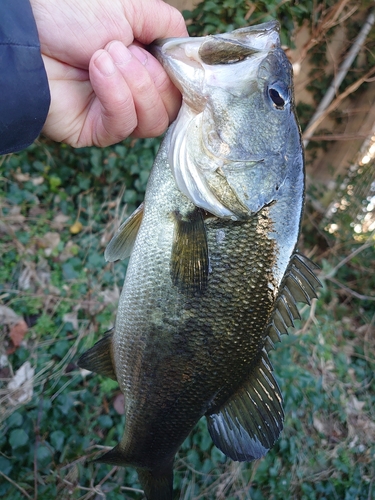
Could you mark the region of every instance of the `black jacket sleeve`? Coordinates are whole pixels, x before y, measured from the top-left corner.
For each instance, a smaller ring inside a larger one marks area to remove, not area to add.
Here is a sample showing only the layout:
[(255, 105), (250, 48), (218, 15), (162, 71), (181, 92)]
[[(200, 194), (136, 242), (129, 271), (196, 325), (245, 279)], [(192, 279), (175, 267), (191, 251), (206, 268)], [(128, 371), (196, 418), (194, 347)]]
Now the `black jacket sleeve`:
[(46, 119), (50, 103), (50, 95), (47, 78), (40, 50), (40, 44), (33, 14), (28, 0), (0, 0), (0, 154), (18, 151), (30, 145), (40, 133)]

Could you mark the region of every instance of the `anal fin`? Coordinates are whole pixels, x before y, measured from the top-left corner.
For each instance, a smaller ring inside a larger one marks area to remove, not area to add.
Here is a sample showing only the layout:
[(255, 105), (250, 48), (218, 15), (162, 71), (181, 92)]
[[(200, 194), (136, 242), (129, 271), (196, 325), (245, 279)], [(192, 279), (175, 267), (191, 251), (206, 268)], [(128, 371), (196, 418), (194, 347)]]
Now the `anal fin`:
[(183, 217), (179, 214), (174, 214), (175, 218), (175, 228), (171, 259), (171, 275), (173, 283), (183, 292), (188, 295), (193, 295), (202, 291), (207, 287), (209, 263), (207, 239), (202, 210), (197, 208), (187, 216)]
[(112, 342), (113, 328), (107, 332), (103, 338), (99, 340), (96, 344), (82, 355), (81, 356), (78, 361), (78, 366), (87, 370), (92, 371), (117, 381), (117, 379), (114, 367), (112, 351)]
[(130, 256), (143, 218), (144, 208), (144, 203), (142, 203), (126, 220), (119, 228), (107, 246), (104, 255), (106, 261), (111, 262), (118, 260), (122, 260)]
[(272, 368), (265, 351), (262, 351), (259, 360), (247, 381), (226, 402), (221, 408), (206, 416), (208, 423), (208, 429), (214, 443), (224, 454), (237, 461), (250, 461), (261, 458), (272, 447), (282, 431), (284, 415), (282, 404), (282, 397), (277, 383), (272, 374)]

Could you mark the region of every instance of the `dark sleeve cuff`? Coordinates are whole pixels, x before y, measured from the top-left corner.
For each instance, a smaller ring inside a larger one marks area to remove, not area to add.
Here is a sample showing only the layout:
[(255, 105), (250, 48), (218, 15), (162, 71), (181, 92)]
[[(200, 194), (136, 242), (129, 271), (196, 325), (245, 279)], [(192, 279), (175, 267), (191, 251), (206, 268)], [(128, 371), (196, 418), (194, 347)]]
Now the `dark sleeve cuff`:
[(37, 30), (30, 5), (28, 0), (1, 0), (0, 5), (0, 69), (1, 73), (0, 120), (0, 155), (21, 150), (31, 144), (40, 133), (46, 119), (50, 104), (50, 95), (47, 77), (41, 55)]

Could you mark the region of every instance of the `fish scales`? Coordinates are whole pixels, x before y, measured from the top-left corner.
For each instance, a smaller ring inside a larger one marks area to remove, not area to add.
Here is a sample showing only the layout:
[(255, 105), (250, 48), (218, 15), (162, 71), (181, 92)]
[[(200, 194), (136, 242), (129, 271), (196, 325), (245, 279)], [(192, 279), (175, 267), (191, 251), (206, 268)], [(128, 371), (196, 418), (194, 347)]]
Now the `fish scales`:
[(260, 458), (273, 446), (283, 427), (282, 397), (266, 353), (298, 316), (297, 300), (309, 302), (319, 285), (312, 262), (295, 252), (300, 226), (304, 195), (303, 152), (298, 124), (294, 115), (293, 88), (290, 64), (279, 45), (278, 24), (272, 22), (213, 37), (161, 41), (153, 50), (183, 94), (184, 101), (179, 116), (167, 133), (150, 174), (144, 202), (120, 228), (106, 249), (106, 259), (113, 261), (131, 256), (119, 304), (115, 328), (79, 359), (79, 365), (117, 380), (125, 398), (126, 431), (118, 445), (98, 460), (105, 463), (135, 467), (148, 500), (171, 500), (173, 488), (173, 459), (180, 446), (200, 418), (205, 415), (213, 442), (230, 458), (242, 461)]
[[(172, 286), (169, 266), (174, 222), (173, 217), (161, 217), (161, 213), (171, 214), (182, 204), (171, 173), (164, 169), (160, 172), (155, 168), (150, 183), (156, 182), (164, 189), (155, 191), (157, 199), (145, 197), (146, 207), (142, 226), (138, 235), (137, 248), (142, 248), (138, 255), (134, 249), (125, 288), (119, 305), (118, 316), (129, 319), (126, 325), (121, 322), (116, 325), (115, 346), (115, 363), (126, 368), (118, 379), (125, 396), (127, 420), (123, 453), (139, 466), (152, 466), (155, 460), (165, 456), (170, 460), (199, 418), (209, 410), (211, 404), (221, 404), (250, 371), (253, 358), (263, 348), (264, 324), (268, 323), (274, 300), (273, 291), (267, 286), (272, 280), (271, 270), (275, 257), (276, 243), (267, 237), (273, 226), (266, 208), (244, 223), (230, 220), (208, 219), (206, 223), (211, 270), (206, 294), (196, 297), (188, 297)], [(217, 243), (217, 231), (230, 232), (230, 236)], [(159, 234), (170, 237), (169, 245), (159, 245)], [(163, 190), (168, 192), (168, 207)], [(137, 399), (130, 399), (133, 393), (139, 395)], [(152, 290), (148, 300), (144, 297)], [(138, 271), (133, 275), (133, 266)], [(137, 283), (130, 282), (133, 276)], [(146, 440), (142, 446), (142, 435)], [(142, 398), (142, 392), (148, 397)]]

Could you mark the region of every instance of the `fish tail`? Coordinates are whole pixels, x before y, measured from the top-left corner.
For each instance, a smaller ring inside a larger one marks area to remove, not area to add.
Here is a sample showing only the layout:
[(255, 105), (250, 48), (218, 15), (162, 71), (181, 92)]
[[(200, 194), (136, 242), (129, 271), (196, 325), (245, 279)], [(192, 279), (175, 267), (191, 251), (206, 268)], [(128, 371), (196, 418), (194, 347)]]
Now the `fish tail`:
[(138, 468), (137, 471), (139, 479), (147, 500), (172, 500), (173, 492), (173, 464), (170, 464), (168, 467), (160, 471), (142, 469)]

